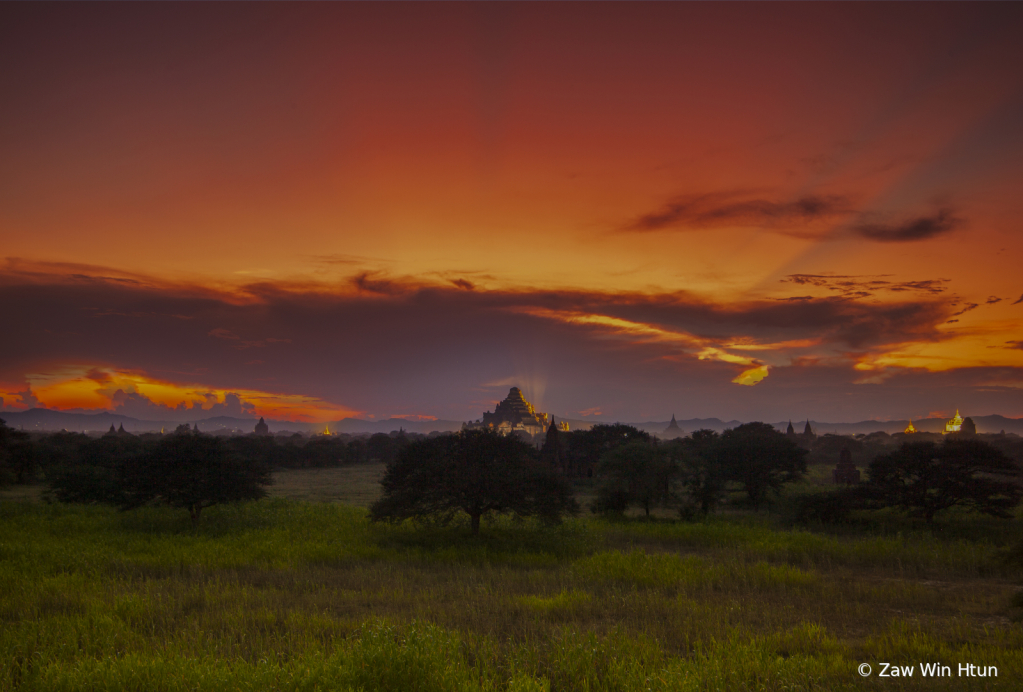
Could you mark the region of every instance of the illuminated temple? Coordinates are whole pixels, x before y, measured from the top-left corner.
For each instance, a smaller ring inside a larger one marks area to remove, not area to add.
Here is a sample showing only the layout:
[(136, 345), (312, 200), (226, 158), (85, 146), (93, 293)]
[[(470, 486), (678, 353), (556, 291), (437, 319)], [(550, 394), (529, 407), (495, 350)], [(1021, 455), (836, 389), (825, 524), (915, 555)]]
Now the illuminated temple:
[(518, 387), (512, 387), (507, 397), (496, 406), (494, 412), (484, 412), (482, 419), (473, 422), (463, 423), (462, 429), (478, 429), (491, 428), (502, 434), (521, 433), (532, 437), (545, 433), (549, 424), (554, 424), (560, 431), (568, 431), (568, 423), (554, 423), (548, 413), (536, 412), (532, 404), (527, 401)]
[(946, 422), (944, 434), (957, 433), (961, 431), (963, 422), (963, 418), (960, 417), (958, 408), (954, 417)]

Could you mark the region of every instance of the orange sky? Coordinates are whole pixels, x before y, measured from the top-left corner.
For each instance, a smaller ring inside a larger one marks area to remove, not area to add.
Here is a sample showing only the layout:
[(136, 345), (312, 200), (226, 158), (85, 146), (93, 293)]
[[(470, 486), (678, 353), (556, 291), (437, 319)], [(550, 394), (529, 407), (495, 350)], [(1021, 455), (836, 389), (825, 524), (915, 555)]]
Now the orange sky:
[[(1023, 233), (1023, 48), (1018, 40), (1023, 11), (1015, 4), (779, 4), (599, 3), (6, 5), (0, 16), (0, 282), (8, 335), (0, 346), (2, 406), (132, 410), (141, 416), (188, 402), (206, 411), (232, 393), (241, 403), (233, 413), (324, 421), (350, 415), (476, 417), (517, 380), (555, 414), (631, 420), (675, 414), (747, 419), (908, 417), (953, 408), (1023, 417)], [(89, 371), (107, 372), (117, 386), (88, 379)]]

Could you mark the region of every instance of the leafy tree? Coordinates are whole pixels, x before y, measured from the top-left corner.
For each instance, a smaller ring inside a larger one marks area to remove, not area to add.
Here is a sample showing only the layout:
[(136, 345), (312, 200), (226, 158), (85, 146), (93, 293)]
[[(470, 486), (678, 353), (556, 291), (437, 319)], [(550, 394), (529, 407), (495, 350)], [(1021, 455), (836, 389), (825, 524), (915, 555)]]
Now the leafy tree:
[(538, 516), (548, 521), (558, 521), (563, 513), (577, 513), (578, 508), (567, 481), (539, 461), (532, 447), (510, 436), (501, 436), (490, 430), (470, 430), (453, 435), (417, 440), (404, 447), (388, 467), (382, 482), (384, 496), (371, 507), (370, 516), (373, 521), (392, 521), (431, 516), (447, 521), (461, 511), (469, 515), (473, 534), (478, 534), (481, 517), (490, 512), (512, 512), (520, 516)]
[(679, 464), (666, 449), (642, 440), (637, 440), (616, 447), (601, 456), (597, 474), (600, 481), (597, 498), (593, 507), (594, 512), (622, 512), (630, 505), (640, 505), (648, 517), (653, 507), (674, 505), (677, 498), (675, 486), (679, 473)]
[[(679, 466), (679, 483), (684, 489), (690, 501), (697, 506), (701, 514), (707, 515), (724, 493), (726, 479), (716, 451), (720, 438), (717, 432), (709, 429), (703, 429), (692, 432), (690, 436), (672, 443)], [(680, 506), (680, 511), (685, 512), (686, 506)]]
[(589, 476), (599, 464), (602, 456), (607, 452), (621, 445), (636, 441), (651, 441), (651, 435), (632, 426), (618, 423), (612, 425), (604, 424), (593, 425), (589, 430), (572, 431), (564, 438), (566, 449), (565, 453), (568, 461), (569, 475), (576, 476)]
[(47, 482), (59, 501), (68, 502), (121, 504), (125, 499), (121, 475), (123, 467), (141, 457), (144, 452), (144, 442), (135, 436), (116, 436), (106, 435), (98, 439), (89, 439), (75, 449), (65, 447), (66, 456), (47, 474)]
[(35, 450), (29, 435), (25, 432), (7, 427), (5, 422), (0, 418), (0, 484), (12, 481), (19, 484), (28, 482), (33, 479), (35, 468), (37, 464)]
[(390, 463), (394, 460), (397, 449), (397, 445), (392, 437), (384, 433), (375, 433), (367, 440), (367, 452), (370, 459), (374, 459), (386, 464)]
[(753, 421), (725, 431), (721, 436), (714, 448), (715, 459), (724, 472), (726, 479), (741, 484), (755, 508), (759, 507), (768, 490), (778, 491), (784, 483), (800, 479), (807, 471), (805, 458), (808, 451), (801, 448), (769, 424)]
[(198, 523), (202, 509), (218, 504), (265, 497), (264, 487), (271, 482), (269, 467), (257, 461), (243, 459), (230, 453), (221, 439), (207, 435), (173, 434), (164, 438), (143, 454), (121, 465), (119, 471), (121, 497), (115, 502), (127, 510), (153, 502), (161, 502), (176, 507), (187, 508), (193, 523)]
[(949, 437), (940, 446), (932, 442), (907, 442), (894, 452), (877, 456), (868, 469), (870, 483), (878, 499), (884, 504), (901, 508), (931, 523), (936, 513), (954, 506), (963, 506), (997, 517), (1008, 518), (1023, 496), (1023, 488), (1014, 480), (999, 480), (991, 476), (1011, 477), (1018, 473), (1019, 467), (994, 446), (975, 438)]

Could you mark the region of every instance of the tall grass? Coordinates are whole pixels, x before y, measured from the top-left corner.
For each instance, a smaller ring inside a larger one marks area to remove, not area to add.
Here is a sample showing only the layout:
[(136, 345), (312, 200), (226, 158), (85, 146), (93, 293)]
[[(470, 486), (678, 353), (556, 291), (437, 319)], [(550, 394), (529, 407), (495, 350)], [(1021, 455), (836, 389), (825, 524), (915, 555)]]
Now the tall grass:
[[(1000, 569), (995, 558), (1006, 537), (964, 530), (955, 539), (914, 531), (888, 536), (836, 535), (781, 529), (762, 518), (722, 517), (699, 523), (572, 520), (557, 528), (499, 518), (474, 537), (467, 528), (369, 525), (363, 509), (275, 500), (209, 509), (196, 530), (185, 513), (156, 507), (123, 513), (101, 507), (0, 503), (0, 690), (712, 690), (859, 689), (866, 684), (886, 689), (1017, 689), (1023, 677), (1023, 628), (1007, 618), (1015, 576)], [(999, 666), (998, 679), (881, 681), (858, 676), (859, 662), (964, 662)]]

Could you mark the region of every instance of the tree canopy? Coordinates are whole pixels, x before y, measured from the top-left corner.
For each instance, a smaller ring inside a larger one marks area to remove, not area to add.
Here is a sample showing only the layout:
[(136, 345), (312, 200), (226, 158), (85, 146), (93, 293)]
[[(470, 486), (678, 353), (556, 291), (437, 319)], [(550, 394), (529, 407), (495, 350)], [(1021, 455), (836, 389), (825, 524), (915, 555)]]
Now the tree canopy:
[(1023, 496), (1023, 488), (1014, 480), (998, 480), (1018, 474), (1018, 465), (995, 447), (974, 437), (949, 437), (939, 445), (933, 442), (905, 442), (898, 450), (875, 457), (868, 470), (870, 483), (877, 498), (884, 504), (901, 508), (931, 523), (936, 513), (957, 506), (965, 506), (993, 516), (1008, 518)]
[(754, 507), (759, 507), (769, 490), (778, 491), (784, 483), (800, 479), (807, 471), (805, 458), (808, 452), (797, 445), (769, 424), (760, 422), (750, 422), (725, 431), (714, 446), (713, 456), (727, 478), (740, 484), (747, 494)]
[(384, 494), (371, 508), (370, 515), (374, 521), (399, 521), (410, 518), (434, 517), (446, 522), (462, 511), (469, 516), (473, 533), (479, 533), (480, 519), (488, 513), (512, 512), (520, 516), (536, 516), (551, 522), (559, 521), (562, 514), (578, 512), (578, 508), (567, 481), (552, 469), (541, 463), (532, 447), (511, 436), (502, 436), (490, 430), (467, 430), (457, 434), (417, 440), (400, 449), (394, 461), (389, 464), (382, 482)]
[(644, 440), (636, 440), (618, 446), (602, 455), (598, 469), (598, 476), (601, 480), (593, 510), (600, 512), (621, 512), (631, 505), (639, 505), (649, 517), (651, 508), (676, 505), (675, 485), (677, 481), (679, 468), (678, 462), (665, 447), (654, 445)]

